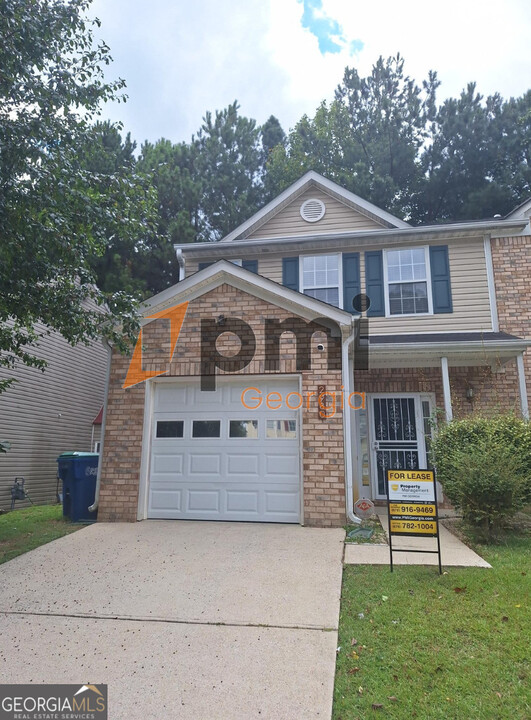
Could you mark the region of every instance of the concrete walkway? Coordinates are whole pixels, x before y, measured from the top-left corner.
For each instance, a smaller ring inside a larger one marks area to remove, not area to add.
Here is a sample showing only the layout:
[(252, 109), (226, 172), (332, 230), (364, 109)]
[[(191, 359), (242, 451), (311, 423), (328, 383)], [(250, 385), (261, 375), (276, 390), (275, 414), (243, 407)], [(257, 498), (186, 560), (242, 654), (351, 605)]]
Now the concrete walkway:
[(290, 525), (164, 521), (148, 521), (132, 524), (97, 524), (62, 538), (0, 566), (0, 661), (3, 683), (108, 683), (110, 716), (113, 720), (167, 717), (192, 720), (287, 719), (329, 719), (331, 715), (340, 600), (344, 531), (306, 528)]
[[(491, 565), (484, 560), (449, 531), (443, 524), (439, 522), (440, 534), (441, 558), (443, 567), (476, 567), (491, 568)], [(389, 565), (390, 559), (389, 546), (385, 544), (360, 544), (346, 543), (344, 564)], [(397, 565), (438, 565), (438, 555), (428, 553), (409, 553), (393, 552), (393, 563)], [(435, 538), (420, 538), (410, 537), (398, 538), (393, 535), (393, 548), (429, 549), (437, 550), (437, 542)], [(388, 518), (385, 511), (379, 511), (378, 516), (388, 538)]]

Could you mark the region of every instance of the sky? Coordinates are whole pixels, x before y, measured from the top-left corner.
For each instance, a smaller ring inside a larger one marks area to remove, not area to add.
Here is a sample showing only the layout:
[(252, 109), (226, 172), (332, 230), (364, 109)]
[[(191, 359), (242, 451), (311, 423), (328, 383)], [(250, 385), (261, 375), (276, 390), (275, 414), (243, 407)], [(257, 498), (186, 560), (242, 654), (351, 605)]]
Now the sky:
[(220, 110), (238, 99), (241, 114), (263, 123), (273, 113), (287, 132), (305, 113), (312, 116), (322, 100), (331, 100), (347, 66), (355, 67), (362, 76), (368, 75), (378, 56), (403, 55), (406, 72), (420, 84), (430, 69), (436, 70), (442, 83), (438, 93), (439, 100), (456, 95), (471, 81), (477, 81), (478, 90), (485, 95), (499, 92), (503, 97), (520, 96), (531, 87), (531, 3), (527, 0), (448, 0), (436, 3), (418, 0), (357, 2), (353, 0), (94, 0), (89, 14), (100, 18), (102, 25), (95, 35), (109, 44), (114, 61), (107, 75), (108, 79), (119, 77), (126, 79), (128, 102), (105, 106), (102, 117), (121, 122), (139, 144), (165, 137), (175, 142), (188, 141), (200, 127), (206, 111)]

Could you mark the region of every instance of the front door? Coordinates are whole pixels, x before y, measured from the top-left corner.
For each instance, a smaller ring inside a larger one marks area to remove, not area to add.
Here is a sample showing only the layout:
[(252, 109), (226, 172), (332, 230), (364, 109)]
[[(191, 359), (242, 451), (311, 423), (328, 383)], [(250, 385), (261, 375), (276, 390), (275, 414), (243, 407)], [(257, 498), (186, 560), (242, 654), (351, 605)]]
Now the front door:
[(371, 397), (372, 431), (371, 460), (373, 487), (373, 497), (381, 499), (386, 497), (386, 469), (403, 469), (412, 470), (426, 467), (426, 450), (424, 434), (423, 411), (420, 395), (383, 395)]

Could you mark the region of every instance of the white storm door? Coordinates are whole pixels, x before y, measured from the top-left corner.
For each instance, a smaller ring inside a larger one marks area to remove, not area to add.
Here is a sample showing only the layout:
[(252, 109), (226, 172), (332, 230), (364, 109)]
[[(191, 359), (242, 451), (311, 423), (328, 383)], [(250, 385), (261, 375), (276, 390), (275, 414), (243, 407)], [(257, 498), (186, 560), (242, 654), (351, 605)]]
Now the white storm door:
[(391, 469), (403, 469), (412, 470), (426, 467), (426, 453), (421, 402), (420, 395), (406, 394), (402, 395), (389, 395), (371, 396), (370, 406), (372, 418), (371, 459), (373, 490), (373, 497), (379, 499), (386, 498), (386, 470)]

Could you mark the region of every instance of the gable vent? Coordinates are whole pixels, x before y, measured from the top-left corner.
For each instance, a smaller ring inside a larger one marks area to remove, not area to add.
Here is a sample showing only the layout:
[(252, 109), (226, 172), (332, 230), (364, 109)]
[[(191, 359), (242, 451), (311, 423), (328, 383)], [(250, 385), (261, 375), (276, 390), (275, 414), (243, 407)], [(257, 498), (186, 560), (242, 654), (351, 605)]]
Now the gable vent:
[(323, 218), (325, 214), (325, 204), (319, 199), (312, 198), (305, 201), (300, 208), (300, 214), (303, 219), (308, 222), (316, 222)]

